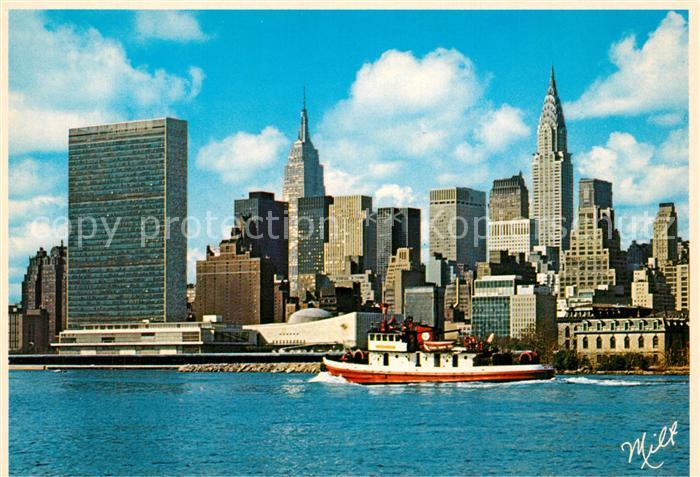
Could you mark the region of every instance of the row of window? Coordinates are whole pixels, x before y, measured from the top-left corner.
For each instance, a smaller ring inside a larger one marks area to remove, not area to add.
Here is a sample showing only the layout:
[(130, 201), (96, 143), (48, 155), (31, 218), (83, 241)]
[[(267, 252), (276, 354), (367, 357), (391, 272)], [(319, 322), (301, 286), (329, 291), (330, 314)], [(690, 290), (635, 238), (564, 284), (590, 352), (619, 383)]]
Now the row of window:
[[(612, 349), (616, 349), (617, 341), (614, 336), (609, 338), (609, 347)], [(643, 349), (645, 345), (645, 338), (642, 336), (640, 336), (637, 341), (638, 348)], [(629, 349), (631, 341), (627, 335), (623, 341), (623, 349)], [(659, 339), (657, 335), (652, 338), (652, 348), (657, 349), (659, 345)], [(589, 349), (589, 341), (587, 336), (582, 339), (582, 349)], [(596, 345), (596, 349), (602, 349), (603, 341), (601, 337), (597, 337), (595, 343)]]

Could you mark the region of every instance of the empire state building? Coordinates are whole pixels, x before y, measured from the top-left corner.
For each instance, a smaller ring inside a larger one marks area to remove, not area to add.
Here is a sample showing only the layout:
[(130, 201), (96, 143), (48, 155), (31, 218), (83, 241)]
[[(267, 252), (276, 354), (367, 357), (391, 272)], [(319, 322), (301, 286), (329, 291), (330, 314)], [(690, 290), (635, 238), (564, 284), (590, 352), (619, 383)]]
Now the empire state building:
[(532, 174), (533, 186), (532, 217), (536, 221), (538, 245), (559, 248), (559, 254), (563, 257), (563, 251), (569, 248), (570, 233), (573, 226), (573, 196), (574, 188), (572, 159), (567, 147), (567, 130), (552, 68), (549, 85), (542, 110), (537, 131), (537, 151), (533, 157), (533, 169)]
[(292, 146), (285, 169), (283, 189), (283, 200), (289, 203), (289, 241), (289, 251), (288, 256), (290, 289), (293, 295), (297, 295), (298, 279), (298, 198), (324, 196), (325, 192), (323, 167), (319, 161), (319, 155), (310, 138), (305, 98), (301, 115), (301, 122), (298, 137)]

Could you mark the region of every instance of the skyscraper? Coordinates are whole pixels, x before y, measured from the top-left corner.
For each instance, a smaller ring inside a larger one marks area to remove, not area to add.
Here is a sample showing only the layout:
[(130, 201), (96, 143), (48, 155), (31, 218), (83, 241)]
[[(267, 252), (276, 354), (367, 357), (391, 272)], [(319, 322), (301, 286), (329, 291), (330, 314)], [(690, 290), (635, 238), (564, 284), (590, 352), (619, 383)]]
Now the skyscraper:
[(333, 204), (329, 205), (329, 240), (324, 246), (324, 272), (328, 275), (348, 275), (361, 272), (365, 270), (376, 270), (376, 222), (371, 219), (372, 211), (372, 197), (356, 195), (334, 197)]
[(404, 208), (387, 207), (377, 209), (377, 268), (376, 272), (384, 281), (391, 258), (399, 248), (404, 247), (411, 249), (411, 262), (420, 263), (421, 240), (421, 210), (414, 208)]
[(269, 258), (256, 256), (252, 242), (243, 228), (243, 222), (239, 219), (238, 226), (234, 228), (231, 238), (221, 242), (218, 253), (207, 246), (206, 260), (197, 261), (197, 292), (193, 306), (196, 317), (201, 320), (204, 315), (221, 315), (224, 322), (239, 325), (269, 323), (274, 322), (275, 316), (274, 266)]
[(529, 202), (528, 191), (522, 173), (508, 178), (494, 180), (489, 199), (488, 249), (489, 255), (503, 251), (507, 251), (512, 254), (520, 253), (529, 254), (532, 247), (536, 244), (535, 229), (533, 222), (529, 217)]
[(477, 262), (486, 260), (486, 224), (487, 220), (485, 196), (485, 192), (461, 187), (430, 190), (430, 254), (439, 253), (446, 259), (457, 264), (462, 264), (474, 270)]
[(560, 289), (575, 285), (578, 291), (592, 291), (604, 285), (612, 289), (617, 286), (622, 286), (626, 292), (628, 287), (625, 261), (620, 249), (620, 235), (614, 224), (614, 211), (612, 207), (612, 183), (596, 179), (581, 179), (579, 183), (580, 194), (577, 225), (571, 237), (571, 246), (563, 255), (560, 274)]
[(186, 273), (187, 253), (186, 226), (183, 222), (187, 216), (187, 122), (178, 119), (163, 118), (70, 129), (69, 134), (69, 218), (71, 224), (68, 247), (68, 323), (79, 324), (150, 320), (156, 322), (185, 320), (186, 316)]
[(234, 214), (236, 218), (246, 217), (245, 225), (250, 236), (254, 252), (261, 257), (269, 257), (275, 267), (275, 273), (281, 276), (287, 276), (288, 270), (288, 241), (286, 236), (288, 203), (275, 200), (274, 193), (258, 191), (250, 192), (248, 199), (237, 199), (234, 203)]
[(506, 221), (525, 218), (529, 218), (529, 203), (528, 190), (521, 172), (519, 174), (509, 178), (497, 179), (493, 181), (493, 185), (489, 197), (489, 221)]
[(319, 155), (310, 138), (305, 98), (301, 115), (301, 122), (298, 137), (292, 146), (284, 173), (283, 200), (288, 203), (289, 230), (288, 237), (288, 254), (290, 289), (290, 293), (296, 297), (298, 290), (298, 232), (297, 199), (304, 197), (325, 196), (323, 167), (319, 162)]
[(329, 236), (329, 207), (333, 202), (333, 198), (328, 196), (298, 198), (298, 290), (301, 296), (306, 290), (315, 291), (316, 278), (317, 274), (322, 274), (324, 270), (324, 259), (325, 255), (324, 244), (328, 242)]
[(31, 259), (22, 283), (22, 309), (24, 311), (45, 309), (48, 322), (49, 341), (52, 341), (66, 326), (66, 246), (62, 245), (53, 247), (48, 254), (42, 247)]
[(678, 238), (677, 227), (678, 217), (676, 212), (674, 203), (660, 203), (659, 208), (653, 226), (652, 255), (657, 261), (658, 266), (662, 267), (677, 260), (677, 244)]
[(572, 160), (567, 148), (567, 132), (562, 107), (557, 91), (553, 69), (552, 69), (548, 91), (545, 97), (537, 132), (537, 151), (533, 157), (533, 193), (532, 214), (537, 230), (538, 245), (557, 247), (562, 251), (568, 249), (571, 230), (573, 226), (573, 199), (574, 189)]

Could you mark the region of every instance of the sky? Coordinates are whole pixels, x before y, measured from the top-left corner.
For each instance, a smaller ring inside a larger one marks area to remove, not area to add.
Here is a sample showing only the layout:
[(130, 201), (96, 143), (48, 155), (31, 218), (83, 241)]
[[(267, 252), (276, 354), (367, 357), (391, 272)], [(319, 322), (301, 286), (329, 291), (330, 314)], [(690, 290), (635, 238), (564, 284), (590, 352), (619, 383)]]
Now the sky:
[(10, 181), (10, 299), (17, 302), (29, 258), (41, 246), (49, 248), (67, 237), (67, 132), (70, 127), (169, 116), (189, 121), (188, 214), (202, 225), (198, 235), (191, 227), (188, 245), (188, 281), (194, 282), (194, 261), (203, 258), (207, 244), (217, 245), (229, 233), (234, 200), (253, 190), (269, 190), (281, 197), (283, 171), (292, 141), (296, 138), (305, 87), (312, 139), (325, 167), (326, 190), (329, 195), (364, 194), (374, 196), (374, 206), (411, 206), (423, 208), (423, 248), (427, 249), (427, 198), (431, 188), (459, 186), (489, 191), (493, 180), (522, 172), (531, 190), (531, 159), (536, 147), (536, 127), (553, 66), (566, 120), (577, 185), (582, 176), (612, 181), (616, 221), (625, 248), (631, 240), (648, 241), (659, 202), (674, 201), (678, 210), (680, 236), (688, 237), (688, 28), (686, 11), (161, 11), (50, 11), (11, 11), (9, 27)]

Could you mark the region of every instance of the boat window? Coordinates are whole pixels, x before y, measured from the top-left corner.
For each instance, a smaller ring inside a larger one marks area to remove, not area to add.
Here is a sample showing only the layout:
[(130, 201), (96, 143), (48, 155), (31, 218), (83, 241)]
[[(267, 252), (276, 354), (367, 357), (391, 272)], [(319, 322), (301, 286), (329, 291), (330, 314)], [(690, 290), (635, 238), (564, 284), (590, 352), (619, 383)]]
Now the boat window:
[(384, 366), (388, 366), (389, 364), (389, 355), (388, 353), (384, 353), (383, 356), (383, 364)]
[(440, 359), (441, 355), (438, 353), (436, 354), (434, 354), (434, 367), (440, 367)]
[(420, 353), (416, 353), (415, 365), (416, 367), (420, 367), (421, 365), (421, 357)]
[(452, 357), (452, 363), (453, 367), (458, 367), (459, 363), (459, 356), (456, 354), (455, 353)]

